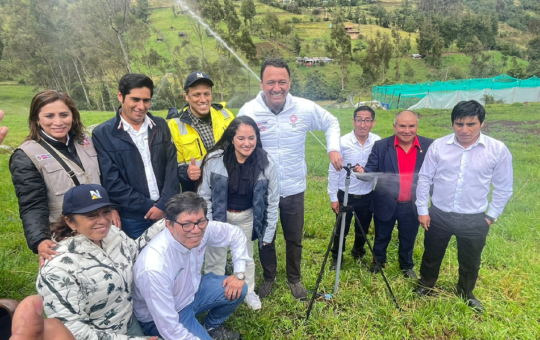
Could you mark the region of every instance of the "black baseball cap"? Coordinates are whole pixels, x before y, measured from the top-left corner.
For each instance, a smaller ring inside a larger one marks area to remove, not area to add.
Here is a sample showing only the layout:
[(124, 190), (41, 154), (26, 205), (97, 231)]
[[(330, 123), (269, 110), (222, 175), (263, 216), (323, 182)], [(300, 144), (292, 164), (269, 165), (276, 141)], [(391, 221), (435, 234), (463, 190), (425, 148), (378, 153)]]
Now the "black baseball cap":
[(189, 74), (186, 79), (184, 86), (184, 90), (187, 91), (187, 89), (195, 84), (196, 82), (203, 81), (207, 83), (211, 86), (213, 87), (214, 85), (213, 81), (212, 81), (208, 75), (200, 71), (196, 71)]
[(95, 184), (88, 184), (74, 187), (67, 191), (64, 197), (62, 215), (75, 214), (82, 214), (90, 212), (106, 206), (111, 206), (108, 194), (102, 186)]

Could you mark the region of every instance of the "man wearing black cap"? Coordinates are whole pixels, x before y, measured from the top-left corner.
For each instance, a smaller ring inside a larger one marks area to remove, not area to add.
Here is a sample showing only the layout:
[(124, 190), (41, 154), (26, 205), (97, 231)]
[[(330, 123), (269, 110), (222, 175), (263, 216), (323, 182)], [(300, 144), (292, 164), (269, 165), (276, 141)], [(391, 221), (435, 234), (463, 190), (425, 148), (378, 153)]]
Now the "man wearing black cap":
[(178, 173), (182, 191), (194, 191), (194, 184), (201, 176), (200, 163), (206, 154), (221, 137), (224, 131), (234, 118), (233, 114), (225, 108), (225, 103), (212, 104), (212, 88), (214, 84), (207, 74), (197, 71), (188, 75), (184, 85), (186, 104), (179, 113), (175, 108), (170, 108), (168, 117), (172, 138), (177, 149)]

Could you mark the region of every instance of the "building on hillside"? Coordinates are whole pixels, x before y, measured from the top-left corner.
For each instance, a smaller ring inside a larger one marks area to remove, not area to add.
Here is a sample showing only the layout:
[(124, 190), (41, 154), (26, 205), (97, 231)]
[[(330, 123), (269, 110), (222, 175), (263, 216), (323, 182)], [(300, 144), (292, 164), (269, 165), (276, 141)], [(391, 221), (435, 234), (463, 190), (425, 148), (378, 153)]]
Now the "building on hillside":
[(302, 65), (309, 67), (311, 66), (315, 66), (319, 65), (323, 63), (326, 64), (330, 63), (333, 59), (326, 57), (297, 57), (296, 59), (296, 63)]
[(355, 27), (351, 25), (345, 25), (345, 29), (348, 35), (350, 36), (351, 40), (356, 40), (358, 39), (360, 35), (360, 31), (353, 28)]
[(411, 55), (413, 59), (420, 59), (423, 57), (419, 54), (413, 54)]
[(178, 36), (181, 38), (187, 37), (187, 33), (182, 31), (178, 31)]

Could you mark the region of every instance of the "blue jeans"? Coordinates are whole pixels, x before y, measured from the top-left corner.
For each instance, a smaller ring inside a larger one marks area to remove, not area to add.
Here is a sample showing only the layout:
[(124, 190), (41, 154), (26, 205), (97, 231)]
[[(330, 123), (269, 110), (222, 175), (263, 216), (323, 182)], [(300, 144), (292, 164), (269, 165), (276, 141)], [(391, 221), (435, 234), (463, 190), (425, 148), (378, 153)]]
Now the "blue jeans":
[(135, 239), (141, 236), (143, 232), (147, 230), (147, 229), (154, 224), (153, 220), (140, 220), (121, 218), (121, 230), (125, 232), (130, 238)]
[[(210, 273), (202, 276), (198, 291), (195, 296), (194, 301), (179, 312), (179, 323), (183, 325), (189, 332), (200, 339), (211, 340), (205, 328), (214, 328), (221, 326), (243, 301), (247, 293), (247, 284), (243, 285), (241, 296), (235, 300), (228, 300), (225, 296), (225, 287), (223, 287), (223, 282), (228, 276), (220, 276)], [(141, 328), (146, 336), (157, 336), (161, 337), (154, 322), (152, 321), (146, 323), (140, 322)], [(204, 312), (209, 311), (204, 321), (204, 327), (196, 320), (196, 315)]]

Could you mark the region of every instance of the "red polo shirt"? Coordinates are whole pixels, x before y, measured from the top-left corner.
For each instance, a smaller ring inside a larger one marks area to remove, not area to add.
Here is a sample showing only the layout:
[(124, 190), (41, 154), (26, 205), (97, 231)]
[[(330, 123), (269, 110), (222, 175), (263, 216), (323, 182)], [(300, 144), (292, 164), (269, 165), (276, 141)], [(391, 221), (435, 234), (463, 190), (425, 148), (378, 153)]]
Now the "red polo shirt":
[(415, 168), (418, 149), (420, 149), (420, 144), (416, 135), (413, 144), (409, 150), (405, 152), (399, 143), (397, 136), (396, 136), (394, 145), (396, 149), (399, 168), (400, 189), (398, 198), (398, 202), (404, 202), (412, 200), (412, 188), (414, 172)]

